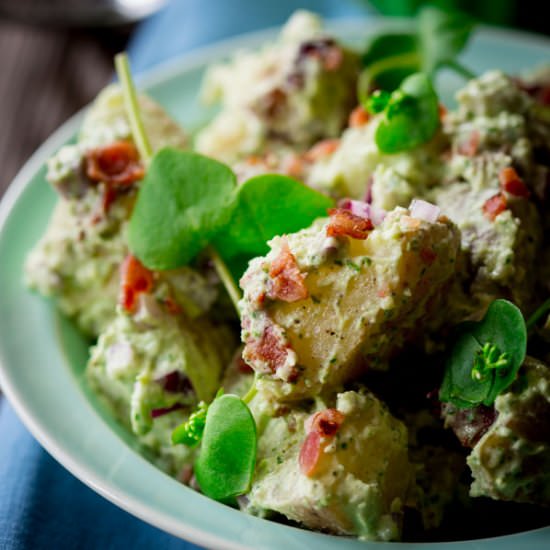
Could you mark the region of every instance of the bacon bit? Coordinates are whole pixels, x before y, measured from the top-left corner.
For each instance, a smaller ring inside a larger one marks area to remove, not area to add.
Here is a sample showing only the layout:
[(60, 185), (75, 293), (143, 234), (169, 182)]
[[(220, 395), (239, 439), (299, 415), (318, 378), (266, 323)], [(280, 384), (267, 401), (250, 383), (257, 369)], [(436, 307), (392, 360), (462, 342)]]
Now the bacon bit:
[(289, 176), (297, 178), (302, 178), (304, 173), (304, 164), (302, 159), (298, 154), (294, 154), (286, 161), (285, 171)]
[(439, 118), (441, 122), (446, 116), (448, 112), (447, 108), (441, 103), (440, 102), (438, 106)]
[(339, 410), (333, 408), (329, 408), (314, 414), (308, 418), (305, 424), (306, 432), (317, 431), (322, 437), (331, 437), (335, 435), (345, 419), (345, 415)]
[[(247, 342), (245, 349), (246, 360), (254, 361), (256, 360), (266, 362), (271, 372), (274, 373), (285, 365), (290, 347), (291, 346), (287, 344), (275, 333), (273, 325), (269, 324), (263, 331), (261, 338), (255, 338)], [(289, 377), (294, 379), (294, 376)]]
[(177, 478), (181, 483), (188, 486), (190, 483), (192, 479), (194, 474), (193, 471), (193, 466), (189, 464), (187, 464), (183, 466), (178, 475)]
[(308, 477), (313, 476), (321, 454), (321, 435), (315, 431), (309, 433), (306, 437), (302, 445), (299, 456), (299, 466), (302, 473)]
[(144, 168), (140, 162), (137, 150), (132, 143), (125, 141), (118, 141), (106, 146), (97, 148), (90, 151), (86, 154), (86, 173), (90, 180), (123, 187), (133, 184), (134, 182), (143, 178), (145, 172)]
[(336, 236), (345, 235), (355, 239), (363, 240), (367, 238), (370, 232), (374, 227), (371, 220), (351, 213), (350, 211), (342, 208), (333, 208), (328, 210), (330, 220), (326, 230), (327, 236)]
[(280, 115), (287, 103), (287, 93), (280, 88), (274, 88), (262, 98), (262, 102), (260, 106), (261, 113), (265, 115), (269, 119), (273, 119)]
[(491, 221), (494, 221), (496, 217), (506, 209), (507, 205), (506, 196), (502, 193), (498, 193), (487, 200), (482, 207), (485, 217)]
[(269, 290), (268, 296), (273, 299), (278, 299), (287, 302), (293, 302), (302, 300), (308, 297), (308, 290), (304, 281), (305, 277), (300, 271), (295, 258), (290, 250), (287, 240), (283, 239), (280, 253), (273, 261), (270, 268), (269, 275), (271, 279), (271, 286)]
[(321, 141), (317, 143), (310, 149), (305, 153), (304, 158), (309, 162), (315, 162), (321, 159), (331, 155), (337, 150), (340, 144), (340, 139), (327, 139)]
[(470, 157), (474, 157), (477, 153), (480, 141), (480, 135), (478, 131), (474, 130), (470, 135), (469, 139), (465, 142), (460, 144), (458, 147), (458, 152), (462, 155)]
[(331, 408), (313, 414), (305, 421), (306, 437), (300, 451), (299, 460), (300, 469), (304, 475), (311, 476), (315, 473), (322, 450), (329, 442), (328, 440), (334, 437), (340, 428), (345, 419), (345, 415), (337, 409)]
[(518, 175), (516, 171), (513, 167), (507, 167), (502, 170), (499, 175), (499, 179), (501, 188), (512, 195), (519, 197), (528, 198), (530, 193), (522, 179)]
[(144, 293), (148, 293), (152, 290), (154, 282), (154, 276), (152, 272), (142, 265), (138, 259), (132, 255), (128, 255), (121, 266), (121, 285), (120, 302), (122, 306), (127, 312), (132, 313), (135, 311), (139, 294)]
[(378, 290), (376, 295), (380, 298), (385, 298), (390, 295), (390, 288), (388, 284), (384, 283)]
[(244, 359), (241, 354), (237, 360), (237, 370), (241, 373), (246, 374), (250, 374), (254, 372), (252, 368)]
[(355, 128), (363, 126), (367, 124), (369, 120), (369, 115), (367, 111), (360, 105), (352, 111), (349, 117), (348, 124), (349, 127)]
[(331, 39), (315, 39), (302, 43), (298, 56), (298, 62), (305, 57), (312, 57), (318, 59), (321, 63), (324, 69), (330, 72), (336, 70), (341, 66), (344, 57), (342, 49)]
[(437, 257), (437, 253), (431, 248), (425, 247), (420, 252), (420, 256), (423, 262), (429, 265), (430, 265), (434, 262)]

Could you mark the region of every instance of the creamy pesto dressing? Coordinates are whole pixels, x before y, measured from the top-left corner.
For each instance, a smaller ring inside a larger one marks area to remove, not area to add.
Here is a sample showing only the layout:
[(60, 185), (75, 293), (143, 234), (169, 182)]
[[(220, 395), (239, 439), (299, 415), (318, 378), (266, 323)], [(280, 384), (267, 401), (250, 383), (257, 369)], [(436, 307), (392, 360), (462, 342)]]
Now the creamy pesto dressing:
[[(550, 136), (533, 101), (498, 70), (468, 83), (457, 95), (458, 109), (445, 117), (443, 126), (430, 142), (405, 153), (383, 155), (373, 140), (380, 117), (372, 117), (365, 125), (344, 130), (357, 70), (357, 55), (343, 48), (343, 63), (336, 73), (326, 72), (314, 58), (300, 64), (303, 85), (287, 94), (285, 108), (266, 117), (266, 100), (293, 76), (302, 43), (327, 38), (317, 17), (302, 12), (290, 20), (278, 41), (257, 52), (243, 52), (209, 71), (202, 90), (206, 101), (222, 103), (221, 113), (197, 136), (196, 149), (236, 165), (240, 181), (254, 174), (286, 170), (284, 163), (321, 139), (340, 137), (336, 151), (307, 162), (303, 176), (308, 184), (337, 198), (365, 199), (390, 213), (365, 241), (326, 235), (328, 220), (322, 218), (298, 233), (271, 239), (267, 256), (253, 259), (241, 282), (242, 341), (259, 340), (268, 328), (285, 351), (285, 359), (274, 373), (269, 361), (245, 349), (244, 356), (255, 369), (257, 394), (251, 404), (259, 435), (258, 461), (246, 511), (267, 517), (273, 510), (310, 528), (372, 540), (399, 540), (404, 504), (420, 509), (426, 529), (440, 525), (445, 507), (458, 492), (456, 480), (445, 468), (463, 468), (463, 458), (439, 446), (420, 446), (414, 437), (425, 420), (406, 418), (407, 427), (366, 389), (342, 392), (342, 386), (353, 381), (366, 363), (371, 370), (385, 370), (391, 356), (412, 341), (430, 348), (439, 331), (467, 317), (477, 317), (493, 298), (510, 294), (520, 306), (530, 309), (538, 274), (534, 264), (543, 244), (542, 221), (532, 202), (508, 196), (508, 208), (491, 221), (483, 214), (484, 203), (499, 191), (499, 172), (513, 164), (526, 177), (545, 177), (544, 167), (535, 165), (534, 153)], [(48, 180), (60, 189), (69, 189), (72, 197), (61, 199), (47, 233), (28, 258), (26, 273), (28, 285), (56, 298), (59, 308), (89, 334), (99, 336), (87, 368), (88, 382), (160, 467), (176, 477), (189, 469), (197, 451), (170, 443), (171, 431), (187, 418), (198, 399), (211, 400), (222, 382), (225, 389), (243, 395), (255, 377), (239, 370), (232, 330), (210, 319), (219, 306), (217, 282), (189, 267), (156, 275), (154, 292), (140, 297), (138, 310), (132, 314), (115, 307), (119, 288), (118, 267), (127, 253), (125, 229), (134, 196), (120, 197), (100, 222), (89, 224), (101, 198), (99, 190), (81, 187), (82, 163), (87, 150), (131, 136), (119, 88), (110, 85), (98, 98), (86, 118), (77, 143), (63, 147), (48, 163)], [(523, 501), (550, 501), (550, 452), (547, 442), (534, 442), (518, 433), (516, 422), (534, 402), (550, 402), (550, 380), (547, 366), (527, 360), (521, 380), (496, 400), (497, 420), (467, 458), (475, 478), (470, 494)], [(346, 416), (335, 437), (323, 446), (320, 472), (310, 477), (300, 471), (298, 459), (309, 415), (332, 406)], [(292, 305), (268, 297), (271, 288), (270, 267), (286, 240), (309, 292), (308, 298)], [(141, 97), (145, 126), (155, 149), (165, 143), (186, 147), (187, 136), (151, 101)], [(424, 198), (440, 205), (443, 215), (433, 222), (413, 217), (407, 207), (413, 198)], [(190, 381), (193, 391), (168, 391), (160, 381), (175, 371)], [(523, 466), (529, 460), (539, 461), (539, 471), (526, 475)], [(165, 305), (172, 297), (182, 312), (170, 313)], [(152, 410), (178, 408), (153, 419)], [(249, 154), (265, 155), (261, 160), (246, 161)]]

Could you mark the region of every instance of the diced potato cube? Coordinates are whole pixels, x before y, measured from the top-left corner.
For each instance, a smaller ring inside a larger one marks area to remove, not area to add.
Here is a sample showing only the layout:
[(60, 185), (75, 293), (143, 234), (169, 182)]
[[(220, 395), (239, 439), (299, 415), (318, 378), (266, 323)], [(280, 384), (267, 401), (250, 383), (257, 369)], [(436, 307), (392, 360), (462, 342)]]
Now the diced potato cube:
[[(459, 237), (455, 226), (443, 216), (434, 223), (411, 217), (407, 209), (397, 208), (363, 240), (345, 237), (331, 238), (326, 242), (327, 221), (320, 221), (310, 228), (282, 238), (278, 237), (271, 241), (271, 250), (266, 257), (253, 260), (241, 281), (244, 291), (242, 306), (243, 340), (246, 344), (243, 357), (261, 375), (257, 385), (261, 390), (279, 400), (295, 400), (315, 396), (328, 388), (333, 388), (355, 378), (367, 369), (385, 369), (388, 360), (410, 337), (423, 329), (423, 318), (443, 317), (435, 311), (442, 290), (454, 273)], [(288, 302), (273, 296), (274, 281), (269, 272), (286, 246), (290, 249), (307, 290), (307, 298)]]
[(270, 420), (260, 437), (258, 466), (249, 496), (251, 512), (275, 511), (312, 529), (317, 529), (340, 535), (352, 535), (371, 540), (394, 540), (399, 538), (402, 510), (411, 481), (411, 469), (407, 456), (407, 435), (405, 426), (393, 417), (384, 405), (369, 392), (341, 392), (336, 399), (336, 410), (343, 420), (335, 433), (321, 437), (319, 455), (310, 472), (304, 473), (302, 456), (310, 434), (312, 419), (306, 412), (294, 409), (283, 416)]

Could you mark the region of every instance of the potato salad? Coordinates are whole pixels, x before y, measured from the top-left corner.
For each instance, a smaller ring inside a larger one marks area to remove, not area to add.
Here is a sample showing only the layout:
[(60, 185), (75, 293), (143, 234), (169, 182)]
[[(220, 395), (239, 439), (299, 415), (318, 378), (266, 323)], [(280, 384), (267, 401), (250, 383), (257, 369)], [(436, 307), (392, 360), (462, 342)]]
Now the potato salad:
[[(408, 33), (368, 35), (360, 49), (329, 33), (316, 14), (295, 12), (274, 40), (255, 51), (240, 51), (207, 70), (201, 91), (204, 102), (218, 107), (216, 116), (196, 133), (184, 131), (156, 102), (136, 92), (124, 55), (116, 60), (120, 82), (103, 90), (89, 109), (76, 141), (61, 148), (48, 162), (47, 179), (59, 196), (47, 230), (26, 259), (25, 279), (30, 288), (52, 299), (92, 343), (85, 379), (107, 409), (132, 433), (145, 456), (181, 483), (242, 512), (312, 530), (376, 541), (469, 539), (524, 530), (547, 524), (550, 492), (550, 67), (512, 76), (494, 68), (476, 75), (458, 61), (474, 25), (466, 16), (426, 8)], [(457, 67), (464, 80), (453, 105), (444, 105), (437, 95), (434, 78), (441, 67)]]

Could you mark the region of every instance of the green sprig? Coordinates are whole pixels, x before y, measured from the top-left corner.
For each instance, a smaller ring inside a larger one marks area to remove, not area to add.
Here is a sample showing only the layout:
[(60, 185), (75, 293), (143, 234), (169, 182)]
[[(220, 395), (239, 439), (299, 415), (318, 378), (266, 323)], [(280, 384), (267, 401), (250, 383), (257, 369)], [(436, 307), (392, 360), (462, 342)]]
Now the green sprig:
[(505, 352), (503, 354), (496, 345), (486, 342), (480, 351), (479, 349), (474, 359), (474, 365), (471, 374), (473, 379), (479, 381), (485, 380), (493, 370), (500, 370), (502, 374), (510, 365), (510, 354)]
[(198, 405), (196, 410), (191, 414), (188, 420), (176, 428), (172, 433), (171, 439), (173, 444), (183, 444), (189, 447), (195, 447), (201, 441), (205, 426), (208, 408), (208, 405), (202, 400)]
[(386, 92), (377, 92), (370, 97), (367, 103), (367, 109), (374, 113), (382, 113), (382, 118), (379, 123), (375, 135), (375, 141), (380, 151), (384, 153), (391, 154), (409, 150), (430, 140), (436, 132), (439, 126), (439, 103), (437, 95), (426, 75), (417, 73), (409, 76), (404, 80), (399, 88), (390, 94)]
[(372, 38), (362, 58), (364, 68), (358, 82), (358, 94), (360, 102), (364, 103), (374, 85), (390, 91), (396, 89), (404, 78), (416, 72), (424, 72), (432, 80), (439, 69), (446, 67), (467, 78), (473, 78), (475, 75), (457, 61), (457, 57), (466, 45), (474, 27), (474, 21), (468, 16), (459, 12), (445, 11), (432, 7), (425, 7), (420, 12), (416, 21), (416, 27), (413, 32), (383, 32)]
[(446, 357), (445, 372), (439, 395), (441, 401), (451, 403), (460, 408), (468, 408), (482, 404), (488, 406), (493, 404), (497, 396), (508, 388), (516, 378), (517, 373), (525, 358), (527, 346), (527, 330), (525, 321), (519, 308), (507, 300), (495, 300), (490, 305), (483, 319), (479, 322), (466, 322), (459, 325), (456, 329), (453, 342)]

